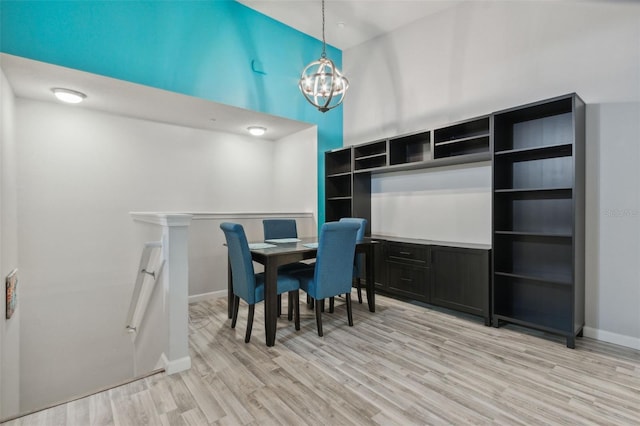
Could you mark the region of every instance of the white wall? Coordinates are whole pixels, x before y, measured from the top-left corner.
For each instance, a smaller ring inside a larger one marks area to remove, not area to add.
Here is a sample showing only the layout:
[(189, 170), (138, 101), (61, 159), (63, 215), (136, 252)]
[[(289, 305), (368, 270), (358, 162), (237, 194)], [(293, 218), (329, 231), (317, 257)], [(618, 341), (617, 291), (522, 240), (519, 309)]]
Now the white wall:
[[(315, 179), (307, 179), (312, 175), (317, 176), (317, 155), (311, 154), (317, 152), (317, 126), (310, 128), (289, 136), (278, 141), (273, 152), (274, 178), (273, 184), (275, 205), (281, 210), (290, 211), (312, 212), (317, 221), (317, 188), (317, 183)], [(303, 228), (298, 230), (300, 236), (312, 236), (317, 234), (317, 228), (307, 230)], [(300, 232), (311, 232), (305, 235)]]
[(15, 106), (15, 98), (12, 90), (3, 72), (0, 69), (0, 281), (2, 298), (0, 298), (0, 356), (0, 420), (18, 413), (20, 401), (20, 383), (19, 379), (20, 359), (20, 322), (22, 307), (22, 297), (21, 280), (19, 280), (17, 293), (19, 304), (11, 319), (6, 320), (6, 305), (4, 301), (5, 287), (5, 278), (13, 269), (18, 267), (18, 247), (17, 230), (18, 226), (17, 205), (17, 196), (16, 133), (14, 122)]
[(587, 201), (587, 244), (586, 288), (587, 294), (586, 307), (587, 325), (592, 329), (588, 331), (599, 339), (611, 341), (640, 349), (640, 258), (640, 102), (626, 103), (597, 104), (591, 107), (587, 119), (587, 127), (591, 130), (588, 149), (593, 150), (587, 164), (587, 172), (592, 167), (591, 180), (586, 183), (592, 187)]
[[(89, 111), (80, 107), (16, 99), (16, 132), (18, 140), (19, 218), (18, 238), (20, 248), (22, 328), (21, 351), (21, 411), (113, 384), (132, 376), (132, 344), (124, 328), (144, 234), (130, 216), (130, 211), (193, 212), (240, 211), (282, 211), (273, 201), (274, 152), (277, 143), (253, 138), (181, 127)], [(208, 292), (227, 285), (212, 278), (206, 285), (192, 290)], [(309, 199), (315, 200), (316, 193), (300, 198), (299, 208), (307, 208)], [(316, 176), (293, 174), (292, 179)]]
[[(296, 218), (299, 236), (312, 236), (317, 234), (317, 182), (313, 176), (317, 176), (317, 127), (314, 126), (279, 140), (261, 144), (270, 151), (259, 154), (263, 162), (268, 168), (268, 172), (255, 179), (261, 183), (255, 190), (269, 193), (269, 199), (254, 205), (250, 208), (234, 208), (231, 203), (223, 203), (206, 211), (219, 214), (204, 215), (196, 215), (190, 227), (189, 248), (189, 293), (191, 297), (222, 291), (226, 292), (227, 254), (224, 245), (224, 236), (219, 227), (221, 222), (228, 221), (243, 223), (248, 240), (255, 241), (263, 239), (262, 213), (272, 213), (279, 217), (284, 216)], [(252, 220), (240, 215), (228, 214), (233, 213), (257, 213)], [(307, 215), (287, 215), (286, 212), (303, 213), (312, 213), (312, 218)], [(248, 192), (236, 194), (242, 197), (250, 196)], [(221, 218), (219, 213), (224, 213)]]
[(427, 129), (503, 109), (576, 91), (587, 103), (637, 101), (640, 94), (638, 32), (640, 5), (636, 2), (478, 1), (464, 3), (413, 23), (392, 33), (343, 52), (344, 70), (352, 82), (344, 107), (344, 126), (345, 144), (358, 143), (417, 130)]
[(407, 172), (396, 172), (388, 174), (371, 176), (371, 226), (373, 234), (418, 238), (436, 241), (483, 244), (491, 244), (491, 167), (486, 162), (470, 165), (454, 166)]
[[(474, 1), (455, 6), (343, 53), (344, 70), (352, 83), (344, 108), (345, 146), (418, 130), (429, 129), (507, 108), (572, 92), (578, 93), (587, 103), (587, 230), (586, 335), (640, 348), (640, 279), (640, 216), (636, 200), (640, 191), (637, 169), (638, 149), (638, 110), (640, 103), (640, 2), (604, 2)], [(381, 177), (374, 194), (372, 228), (379, 232), (396, 232), (397, 222), (411, 222), (417, 225), (417, 232), (429, 239), (436, 229), (418, 213), (383, 214), (381, 223), (375, 223), (375, 215), (382, 211), (400, 211), (410, 193), (400, 198), (385, 189), (394, 178)], [(489, 191), (473, 185), (475, 200), (467, 200), (464, 209), (485, 218), (490, 214)], [(422, 206), (438, 206), (442, 192), (417, 191)], [(442, 224), (452, 238), (460, 234), (457, 213), (449, 220), (441, 216)], [(418, 178), (425, 188), (437, 187), (441, 180), (439, 174)], [(477, 170), (459, 171), (458, 179), (472, 179)], [(606, 216), (606, 211), (628, 211), (624, 218)], [(455, 185), (440, 190), (456, 192)], [(488, 235), (489, 229), (485, 227), (479, 234)], [(479, 182), (487, 182), (487, 171)], [(594, 242), (599, 244), (598, 249), (588, 246)]]

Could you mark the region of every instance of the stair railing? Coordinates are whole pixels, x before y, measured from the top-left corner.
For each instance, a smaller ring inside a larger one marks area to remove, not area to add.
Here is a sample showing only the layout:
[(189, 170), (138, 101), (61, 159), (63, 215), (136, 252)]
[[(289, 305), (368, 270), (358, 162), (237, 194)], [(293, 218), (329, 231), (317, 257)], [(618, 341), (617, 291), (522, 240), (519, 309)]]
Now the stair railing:
[(164, 265), (164, 259), (162, 255), (162, 241), (145, 242), (141, 257), (136, 280), (127, 318), (126, 328), (130, 334), (133, 342), (137, 335), (156, 283)]

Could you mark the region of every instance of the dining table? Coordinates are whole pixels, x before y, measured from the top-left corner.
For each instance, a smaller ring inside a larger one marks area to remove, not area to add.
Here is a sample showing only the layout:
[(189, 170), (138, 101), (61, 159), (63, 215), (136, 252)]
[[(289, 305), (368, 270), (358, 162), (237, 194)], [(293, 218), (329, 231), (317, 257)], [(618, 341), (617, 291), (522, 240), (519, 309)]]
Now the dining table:
[[(278, 268), (283, 265), (316, 258), (318, 237), (287, 239), (279, 241), (273, 240), (249, 244), (252, 260), (264, 266), (264, 276), (265, 330), (267, 347), (274, 346), (276, 334), (278, 313), (277, 280)], [(356, 243), (356, 252), (365, 254), (366, 293), (369, 312), (375, 312), (375, 274), (374, 261), (376, 240), (369, 238), (364, 238)], [(233, 298), (232, 273), (230, 263), (228, 269), (228, 317), (231, 318), (233, 313)]]

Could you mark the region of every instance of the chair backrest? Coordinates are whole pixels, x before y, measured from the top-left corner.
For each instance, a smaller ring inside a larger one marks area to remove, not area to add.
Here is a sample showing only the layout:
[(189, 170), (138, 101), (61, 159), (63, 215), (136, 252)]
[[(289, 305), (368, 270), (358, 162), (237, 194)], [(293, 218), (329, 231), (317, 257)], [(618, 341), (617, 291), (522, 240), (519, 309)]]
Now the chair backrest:
[(322, 299), (351, 291), (353, 272), (353, 261), (355, 252), (356, 240), (359, 225), (352, 222), (330, 222), (323, 224), (321, 229), (317, 254), (314, 279), (316, 286), (316, 294), (310, 295), (316, 299)]
[[(367, 224), (367, 220), (363, 218), (341, 218), (339, 222), (344, 222), (357, 223), (360, 227), (357, 234), (357, 241), (361, 241), (364, 237)], [(354, 276), (359, 276), (363, 273), (364, 269), (365, 258), (364, 254), (360, 253), (355, 257), (354, 266)]]
[(263, 221), (264, 239), (266, 240), (270, 239), (293, 238), (297, 238), (297, 234), (296, 219), (265, 219)]
[(363, 237), (364, 238), (366, 226), (367, 224), (367, 220), (363, 218), (342, 218), (338, 221), (343, 222), (348, 222), (357, 223), (360, 227), (358, 230), (357, 237), (357, 241), (362, 241)]
[(231, 265), (233, 293), (250, 304), (256, 303), (255, 296), (255, 285), (256, 287), (255, 274), (250, 251), (244, 229), (240, 224), (224, 222), (220, 226), (225, 235), (228, 250), (229, 260)]

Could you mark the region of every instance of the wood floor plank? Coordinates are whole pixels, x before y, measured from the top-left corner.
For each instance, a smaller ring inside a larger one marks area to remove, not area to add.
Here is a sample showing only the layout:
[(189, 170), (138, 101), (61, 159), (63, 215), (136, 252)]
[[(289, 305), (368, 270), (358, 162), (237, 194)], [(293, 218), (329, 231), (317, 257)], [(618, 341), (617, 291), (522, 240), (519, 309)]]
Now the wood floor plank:
[(407, 303), (377, 295), (377, 312), (370, 313), (365, 303), (353, 305), (354, 327), (347, 326), (344, 300), (338, 298), (334, 313), (323, 313), (324, 337), (317, 336), (314, 312), (302, 305), (301, 330), (297, 332), (285, 316), (278, 318), (276, 346), (265, 347), (263, 304), (256, 305), (254, 328), (250, 344), (243, 343), (247, 308), (241, 306), (237, 329), (231, 329), (225, 299), (205, 300), (190, 306), (189, 336), (192, 370), (170, 376), (159, 374), (67, 404), (7, 422), (7, 426), (80, 424), (89, 418), (89, 425), (133, 425), (156, 424), (166, 426), (217, 425), (398, 425), (593, 425), (638, 426), (640, 422), (640, 351), (585, 338), (576, 339), (576, 349), (567, 349), (563, 338), (511, 325), (498, 328), (484, 326), (482, 318)]
[(93, 395), (87, 398), (89, 401), (89, 410), (90, 424), (97, 426), (109, 426), (114, 425), (113, 413), (111, 409), (110, 394), (107, 390)]
[(210, 388), (206, 382), (200, 379), (195, 371), (182, 372), (181, 375), (187, 388), (188, 388), (198, 407), (202, 412), (207, 422), (210, 423), (226, 416), (226, 413), (218, 400), (218, 392)]
[(187, 426), (200, 426), (210, 424), (207, 420), (203, 412), (199, 408), (195, 408), (185, 412), (181, 414), (181, 419), (183, 423)]
[(155, 405), (156, 409), (159, 414), (163, 414), (174, 411), (178, 408), (170, 389), (169, 385), (166, 381), (148, 382), (148, 388)]
[(91, 424), (90, 412), (89, 407), (89, 398), (83, 398), (66, 404), (66, 424), (70, 426), (82, 426)]
[(211, 389), (214, 389), (219, 395), (218, 401), (227, 415), (222, 417), (226, 422), (230, 422), (234, 424), (250, 424), (254, 419), (238, 397), (231, 391), (225, 383), (217, 374), (206, 379)]

